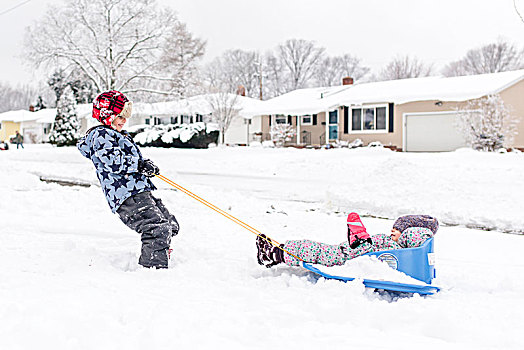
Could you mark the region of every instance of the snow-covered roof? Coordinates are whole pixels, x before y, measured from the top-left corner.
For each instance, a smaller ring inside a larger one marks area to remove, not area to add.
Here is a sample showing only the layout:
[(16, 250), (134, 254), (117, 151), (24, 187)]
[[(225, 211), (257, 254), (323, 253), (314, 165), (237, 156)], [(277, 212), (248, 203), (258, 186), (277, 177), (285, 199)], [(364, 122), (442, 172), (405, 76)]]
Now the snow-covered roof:
[(135, 103), (133, 106), (133, 115), (156, 116), (192, 115), (201, 114), (199, 115), (206, 115), (212, 113), (212, 101), (219, 98), (226, 98), (230, 101), (236, 99), (235, 104), (241, 116), (249, 118), (253, 115), (243, 113), (243, 110), (258, 110), (263, 103), (263, 101), (258, 100), (248, 97), (241, 96), (233, 94), (228, 94), (224, 96), (219, 96), (219, 94), (204, 94), (174, 101), (151, 103)]
[[(253, 98), (232, 94), (228, 94), (223, 96), (218, 94), (204, 94), (174, 101), (161, 102), (155, 103), (142, 103), (138, 102), (133, 104), (133, 115), (138, 116), (164, 116), (187, 115), (206, 115), (212, 112), (211, 102), (219, 98), (231, 101), (235, 100), (235, 106), (241, 116), (245, 118), (250, 118), (254, 115), (250, 113), (244, 113), (244, 110), (259, 110), (261, 105), (265, 102)], [(48, 108), (34, 112), (26, 110), (9, 111), (0, 114), (0, 121), (26, 122), (33, 121), (40, 123), (52, 123), (56, 115), (56, 108)], [(91, 116), (92, 104), (82, 104), (77, 106), (77, 116), (82, 118)]]
[[(28, 122), (33, 121), (39, 123), (53, 123), (56, 116), (56, 108), (47, 108), (35, 112), (31, 112), (27, 110), (8, 111), (0, 114), (0, 121), (24, 122)], [(76, 106), (77, 116), (83, 117), (90, 114), (92, 109), (92, 104), (82, 104)]]
[(324, 87), (301, 89), (295, 90), (263, 102), (263, 104), (246, 109), (244, 113), (258, 115), (279, 114), (290, 115), (298, 115), (321, 112), (326, 110), (329, 106), (328, 96), (331, 96), (347, 89), (349, 86), (336, 86), (334, 87)]
[(443, 101), (464, 101), (481, 97), (489, 94), (498, 93), (524, 79), (524, 70), (506, 72), (458, 77), (430, 77), (385, 81), (333, 87), (299, 89), (266, 101), (257, 109), (246, 110), (245, 112), (255, 115), (282, 114), (287, 115), (300, 115), (317, 113), (340, 106), (346, 106), (383, 102), (399, 104), (418, 101), (436, 100)]
[(524, 70), (497, 73), (455, 77), (431, 77), (407, 79), (379, 82), (355, 85), (336, 96), (332, 96), (333, 105), (345, 105), (380, 102), (391, 102), (398, 104), (419, 101), (435, 100), (444, 101), (465, 101), (500, 92), (524, 79)]

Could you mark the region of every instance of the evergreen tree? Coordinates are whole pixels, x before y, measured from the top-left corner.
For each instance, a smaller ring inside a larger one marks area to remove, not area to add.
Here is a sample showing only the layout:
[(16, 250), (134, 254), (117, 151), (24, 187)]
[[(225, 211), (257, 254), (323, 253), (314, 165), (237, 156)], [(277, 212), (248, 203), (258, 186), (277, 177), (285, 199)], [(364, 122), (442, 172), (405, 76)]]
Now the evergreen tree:
[(34, 111), (42, 110), (43, 109), (47, 108), (47, 107), (43, 100), (42, 96), (38, 96), (36, 104), (34, 106)]
[(62, 69), (55, 71), (48, 80), (48, 82), (47, 82), (50, 87), (54, 92), (56, 97), (56, 104), (58, 107), (58, 104), (64, 91), (68, 84), (66, 80), (65, 74), (63, 69)]
[(85, 74), (78, 70), (73, 70), (71, 72), (66, 80), (67, 83), (71, 88), (75, 97), (77, 104), (92, 103), (96, 96), (98, 92), (93, 84)]
[(55, 120), (53, 129), (49, 137), (50, 143), (55, 144), (60, 147), (63, 146), (68, 146), (75, 145), (79, 137), (78, 131), (80, 126), (76, 113), (76, 101), (73, 93), (70, 87), (66, 87), (57, 105), (57, 114)]

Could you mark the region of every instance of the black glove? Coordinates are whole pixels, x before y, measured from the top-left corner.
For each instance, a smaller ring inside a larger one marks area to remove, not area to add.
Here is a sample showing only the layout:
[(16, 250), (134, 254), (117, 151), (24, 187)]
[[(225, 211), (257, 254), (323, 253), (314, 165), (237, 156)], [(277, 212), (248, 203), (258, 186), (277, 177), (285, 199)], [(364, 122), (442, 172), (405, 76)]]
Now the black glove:
[(160, 174), (159, 168), (150, 160), (148, 159), (139, 159), (138, 164), (138, 172), (139, 172), (149, 178), (153, 177), (156, 175)]

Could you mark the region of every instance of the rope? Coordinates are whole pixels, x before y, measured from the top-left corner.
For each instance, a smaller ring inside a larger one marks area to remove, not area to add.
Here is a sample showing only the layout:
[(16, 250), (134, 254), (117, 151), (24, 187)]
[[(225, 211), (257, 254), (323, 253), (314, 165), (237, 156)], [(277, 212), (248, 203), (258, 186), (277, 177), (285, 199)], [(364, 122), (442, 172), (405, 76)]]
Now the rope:
[(261, 232), (246, 223), (235, 217), (195, 194), (162, 175), (159, 174), (155, 176), (164, 181), (170, 185), (183, 192), (194, 199), (205, 205), (211, 209), (222, 215), (251, 232), (272, 245), (280, 249), (298, 260), (303, 262), (304, 260), (302, 259), (280, 246), (280, 243), (268, 237), (264, 237)]

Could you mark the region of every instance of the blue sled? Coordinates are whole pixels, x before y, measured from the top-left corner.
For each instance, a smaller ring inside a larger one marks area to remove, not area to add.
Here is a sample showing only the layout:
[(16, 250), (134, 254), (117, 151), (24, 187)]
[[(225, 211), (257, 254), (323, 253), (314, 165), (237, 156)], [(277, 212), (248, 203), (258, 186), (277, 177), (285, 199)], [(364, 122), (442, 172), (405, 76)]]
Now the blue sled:
[[(433, 238), (426, 241), (422, 246), (415, 248), (409, 248), (376, 252), (365, 254), (377, 256), (379, 260), (386, 261), (390, 267), (398, 270), (416, 279), (428, 284), (425, 285), (419, 285), (385, 281), (364, 279), (363, 282), (366, 287), (391, 291), (398, 292), (417, 293), (423, 295), (429, 295), (434, 294), (440, 291), (439, 287), (429, 285), (435, 276), (434, 259), (434, 245)], [(328, 279), (337, 279), (345, 282), (354, 280), (356, 278), (330, 275), (307, 263), (303, 262), (302, 266), (311, 271)]]

